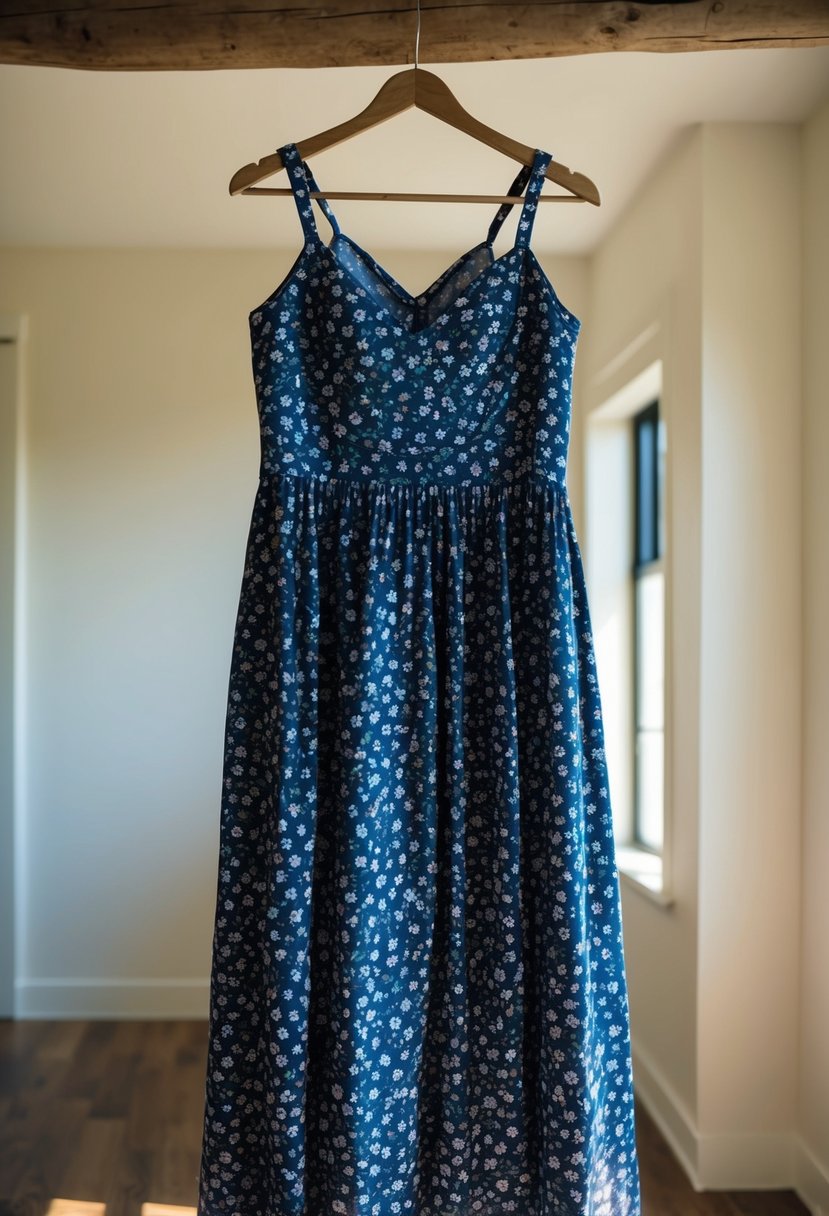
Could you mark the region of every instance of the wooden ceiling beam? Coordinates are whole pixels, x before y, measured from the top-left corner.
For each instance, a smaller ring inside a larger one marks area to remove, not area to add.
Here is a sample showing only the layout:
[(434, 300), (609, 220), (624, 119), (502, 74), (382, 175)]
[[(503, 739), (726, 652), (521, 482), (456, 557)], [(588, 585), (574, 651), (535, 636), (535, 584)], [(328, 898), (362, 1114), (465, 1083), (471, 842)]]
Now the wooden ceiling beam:
[[(0, 0), (0, 63), (100, 70), (186, 70), (412, 64), (416, 27), (416, 0), (335, 0), (323, 5), (298, 0), (287, 6), (269, 0), (203, 0), (192, 2), (117, 0)], [(829, 45), (829, 0), (753, 0), (750, 4), (727, 0), (677, 0), (660, 3), (539, 0), (535, 3), (488, 0), (477, 2), (421, 0), (420, 63), (424, 66), (438, 63), (569, 56), (612, 51), (674, 52)]]

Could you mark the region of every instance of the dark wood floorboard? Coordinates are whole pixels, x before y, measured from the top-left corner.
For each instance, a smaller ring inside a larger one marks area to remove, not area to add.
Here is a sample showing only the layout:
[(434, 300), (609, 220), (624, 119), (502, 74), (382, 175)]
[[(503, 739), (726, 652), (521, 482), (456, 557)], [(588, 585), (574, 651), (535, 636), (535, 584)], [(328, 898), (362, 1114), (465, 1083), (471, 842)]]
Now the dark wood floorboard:
[[(181, 1216), (192, 1216), (196, 1207), (207, 1041), (206, 1021), (0, 1021), (0, 1216), (175, 1216), (168, 1212), (153, 1212), (153, 1205), (184, 1208)], [(695, 1192), (641, 1103), (636, 1102), (637, 1138), (644, 1216), (808, 1216), (806, 1208), (791, 1191)]]

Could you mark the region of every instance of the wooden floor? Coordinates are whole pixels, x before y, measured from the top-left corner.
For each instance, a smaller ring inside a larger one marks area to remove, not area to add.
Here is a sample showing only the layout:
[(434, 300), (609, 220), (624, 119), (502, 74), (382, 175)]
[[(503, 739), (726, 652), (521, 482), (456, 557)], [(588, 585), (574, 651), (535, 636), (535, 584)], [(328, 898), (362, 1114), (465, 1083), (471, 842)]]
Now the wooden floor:
[[(206, 1062), (207, 1025), (205, 1021), (0, 1021), (0, 1216), (170, 1216), (170, 1206), (185, 1209), (181, 1216), (195, 1212)], [(791, 1191), (695, 1193), (644, 1109), (637, 1102), (637, 1143), (645, 1216), (803, 1216), (807, 1210)]]

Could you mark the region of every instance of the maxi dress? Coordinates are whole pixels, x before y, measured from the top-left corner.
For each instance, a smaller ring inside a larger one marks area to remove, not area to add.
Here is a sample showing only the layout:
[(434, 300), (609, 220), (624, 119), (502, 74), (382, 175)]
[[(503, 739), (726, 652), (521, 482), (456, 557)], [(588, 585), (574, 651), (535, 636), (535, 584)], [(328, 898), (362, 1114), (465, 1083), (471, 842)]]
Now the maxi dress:
[(512, 204), (501, 204), (484, 239), (459, 257), (421, 295), (413, 296), (340, 227), (326, 199), (317, 199), (334, 232), (327, 244), (316, 227), (310, 192), (319, 188), (294, 143), (281, 148), (305, 241), (285, 279), (249, 316), (262, 453), (237, 615), (228, 691), (198, 1216), (640, 1216), (626, 973), (601, 706), (584, 573), (566, 483), (575, 348), (581, 321), (562, 304), (529, 244), (550, 153), (538, 148), (509, 188), (523, 195), (515, 244), (496, 258), (492, 243)]

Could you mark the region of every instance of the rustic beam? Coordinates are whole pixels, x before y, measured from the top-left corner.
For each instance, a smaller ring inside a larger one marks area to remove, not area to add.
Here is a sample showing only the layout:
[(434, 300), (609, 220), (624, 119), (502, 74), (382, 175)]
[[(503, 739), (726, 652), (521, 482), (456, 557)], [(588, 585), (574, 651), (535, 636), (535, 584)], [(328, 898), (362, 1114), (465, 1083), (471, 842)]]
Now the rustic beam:
[[(0, 63), (106, 70), (182, 70), (411, 64), (416, 27), (416, 0), (333, 0), (324, 6), (300, 0), (284, 7), (269, 0), (203, 0), (187, 2), (119, 0), (0, 0)], [(421, 0), (420, 64), (566, 56), (612, 51), (672, 52), (775, 47), (806, 47), (829, 44), (829, 0), (677, 0), (661, 3), (539, 0), (529, 4), (498, 0), (475, 2)]]

